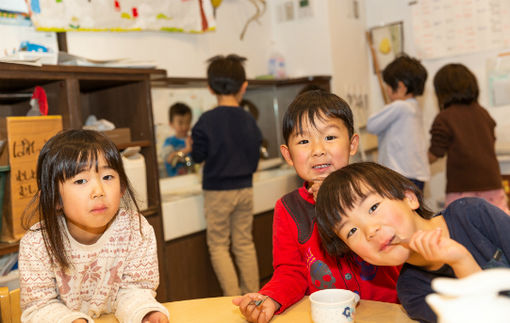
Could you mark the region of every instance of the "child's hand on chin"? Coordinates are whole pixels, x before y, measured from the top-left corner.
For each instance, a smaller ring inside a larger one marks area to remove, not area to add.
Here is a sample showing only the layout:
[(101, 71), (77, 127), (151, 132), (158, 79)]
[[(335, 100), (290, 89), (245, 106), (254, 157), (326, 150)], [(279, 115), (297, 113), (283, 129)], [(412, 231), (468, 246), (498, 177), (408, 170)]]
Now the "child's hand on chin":
[(155, 311), (147, 313), (142, 320), (142, 323), (169, 323), (169, 321), (166, 315), (161, 312)]
[(431, 270), (437, 270), (444, 264), (450, 265), (458, 278), (461, 278), (472, 273), (480, 270), (480, 268), (468, 250), (463, 245), (452, 239), (441, 235), (442, 231), (441, 229), (434, 229), (436, 230), (424, 231), (418, 231), (411, 237), (410, 247), (420, 254), (427, 261), (435, 264)]
[(308, 184), (308, 193), (313, 194), (315, 200), (317, 199), (317, 195), (320, 187), (325, 178), (326, 177), (319, 177), (315, 178), (311, 181)]

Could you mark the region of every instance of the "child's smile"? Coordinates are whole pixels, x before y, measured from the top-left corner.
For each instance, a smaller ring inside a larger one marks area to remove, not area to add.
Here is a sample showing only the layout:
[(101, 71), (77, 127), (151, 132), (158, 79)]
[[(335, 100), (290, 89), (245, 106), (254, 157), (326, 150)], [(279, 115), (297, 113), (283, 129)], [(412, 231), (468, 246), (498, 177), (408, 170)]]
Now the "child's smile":
[(337, 118), (323, 117), (320, 118), (316, 116), (313, 124), (307, 119), (303, 119), (301, 133), (295, 132), (289, 138), (288, 145), (281, 145), (281, 151), (283, 156), (289, 164), (295, 168), (298, 175), (305, 181), (310, 182), (322, 180), (332, 172), (345, 166), (349, 163), (350, 156), (354, 155), (357, 149), (358, 139), (357, 135), (353, 135), (350, 139), (348, 130), (342, 120)]
[(406, 240), (405, 238), (411, 235), (414, 231), (414, 224), (413, 219), (417, 216), (412, 212), (414, 204), (407, 199), (401, 200), (394, 200), (382, 197), (374, 193), (368, 193), (365, 197), (354, 203), (352, 209), (348, 210), (337, 229), (337, 235), (357, 254), (368, 262), (377, 265), (399, 265), (405, 262), (410, 255), (411, 251), (402, 245)]

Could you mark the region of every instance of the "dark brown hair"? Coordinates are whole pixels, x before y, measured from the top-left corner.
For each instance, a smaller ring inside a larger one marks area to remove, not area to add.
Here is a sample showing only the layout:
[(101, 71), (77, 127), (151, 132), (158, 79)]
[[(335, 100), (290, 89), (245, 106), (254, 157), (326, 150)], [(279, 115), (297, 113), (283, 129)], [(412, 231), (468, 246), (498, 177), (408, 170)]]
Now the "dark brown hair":
[[(36, 216), (40, 222), (40, 228), (46, 248), (53, 263), (64, 269), (70, 268), (70, 259), (66, 253), (64, 244), (67, 237), (60, 217), (64, 216), (62, 209), (62, 202), (59, 185), (82, 171), (93, 167), (98, 168), (98, 159), (101, 153), (109, 166), (118, 173), (125, 207), (134, 205), (139, 214), (139, 208), (132, 189), (124, 169), (121, 156), (117, 148), (110, 139), (101, 133), (95, 131), (79, 129), (63, 131), (49, 139), (42, 149), (38, 158), (37, 167), (37, 179), (38, 191), (25, 212), (25, 226)], [(139, 225), (141, 231), (141, 221)]]
[(416, 59), (408, 56), (404, 54), (404, 55), (398, 57), (388, 64), (383, 71), (382, 75), (385, 83), (389, 85), (394, 91), (398, 88), (398, 82), (401, 81), (407, 88), (406, 94), (411, 93), (415, 96), (423, 95), (425, 84), (428, 74), (423, 65)]
[(242, 85), (246, 80), (245, 70), (244, 69), (243, 64), (246, 58), (233, 54), (226, 56), (220, 55), (212, 57), (208, 61), (209, 65), (207, 69), (207, 77), (209, 86), (216, 95), (234, 95), (239, 93)]
[(302, 133), (303, 123), (303, 117), (307, 117), (313, 127), (315, 127), (315, 117), (321, 120), (325, 118), (337, 118), (342, 120), (348, 131), (350, 139), (354, 133), (354, 124), (352, 112), (347, 102), (334, 94), (323, 90), (310, 90), (298, 95), (289, 106), (283, 117), (282, 127), (283, 137), (287, 145), (289, 137), (295, 132), (299, 134)]
[(440, 109), (445, 109), (454, 104), (469, 105), (472, 103), (477, 102), (479, 94), (479, 89), (475, 75), (465, 66), (461, 64), (448, 64), (444, 66), (435, 74), (433, 82)]
[(404, 200), (406, 192), (411, 191), (416, 195), (420, 206), (416, 211), (420, 216), (426, 219), (430, 219), (434, 214), (425, 206), (421, 190), (405, 177), (398, 173), (381, 165), (371, 162), (362, 162), (348, 165), (331, 173), (324, 181), (319, 190), (316, 206), (317, 221), (319, 234), (323, 245), (327, 252), (334, 256), (340, 256), (349, 252), (349, 247), (337, 236), (335, 228), (336, 228), (347, 211), (353, 208), (355, 203), (366, 196), (370, 193), (376, 193), (382, 197), (394, 200)]
[(169, 122), (171, 123), (176, 115), (179, 115), (184, 116), (189, 114), (191, 117), (192, 113), (191, 108), (187, 105), (181, 102), (177, 102), (173, 104), (172, 104), (169, 109)]

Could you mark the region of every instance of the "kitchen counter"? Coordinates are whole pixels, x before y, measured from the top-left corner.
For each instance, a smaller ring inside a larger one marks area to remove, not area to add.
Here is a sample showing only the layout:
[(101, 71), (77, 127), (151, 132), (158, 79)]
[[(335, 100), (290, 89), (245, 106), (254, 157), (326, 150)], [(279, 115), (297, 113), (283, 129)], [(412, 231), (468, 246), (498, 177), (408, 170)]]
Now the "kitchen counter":
[[(169, 241), (187, 235), (204, 230), (206, 226), (203, 207), (203, 193), (201, 187), (201, 176), (198, 174), (189, 174), (160, 180), (160, 189), (162, 201), (163, 224), (164, 240)], [(254, 205), (254, 214), (265, 212), (273, 209), (276, 202), (280, 197), (301, 185), (301, 181), (295, 172), (294, 168), (282, 164), (283, 161), (271, 160), (261, 164), (264, 165), (269, 165), (270, 169), (262, 169), (256, 172), (253, 179)]]

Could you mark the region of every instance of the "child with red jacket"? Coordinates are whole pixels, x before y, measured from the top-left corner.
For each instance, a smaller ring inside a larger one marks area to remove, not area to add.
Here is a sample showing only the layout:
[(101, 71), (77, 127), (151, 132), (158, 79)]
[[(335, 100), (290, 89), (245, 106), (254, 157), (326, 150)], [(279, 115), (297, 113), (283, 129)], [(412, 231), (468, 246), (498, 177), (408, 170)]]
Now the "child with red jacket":
[[(315, 196), (322, 181), (327, 175), (336, 170), (348, 165), (350, 156), (354, 155), (357, 149), (359, 138), (354, 132), (352, 112), (347, 103), (336, 95), (320, 90), (313, 90), (301, 94), (293, 101), (284, 115), (283, 124), (283, 134), (286, 144), (280, 147), (283, 156), (288, 164), (294, 167), (297, 173), (305, 182), (302, 187), (284, 196), (276, 203), (273, 224), (273, 261), (274, 271), (272, 279), (257, 293), (249, 293), (234, 299), (233, 303), (238, 306), (249, 322), (268, 322), (272, 317), (300, 300), (304, 296), (321, 289), (332, 288), (349, 289), (359, 294), (362, 299), (390, 302), (397, 302), (396, 284), (400, 267), (379, 267), (368, 264), (352, 253), (341, 257), (333, 257), (327, 254), (321, 244), (317, 229), (315, 211)], [(255, 306), (251, 301), (265, 298), (270, 297), (259, 306)]]

